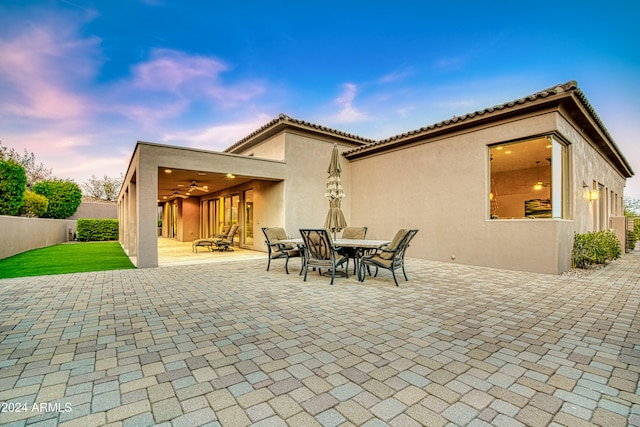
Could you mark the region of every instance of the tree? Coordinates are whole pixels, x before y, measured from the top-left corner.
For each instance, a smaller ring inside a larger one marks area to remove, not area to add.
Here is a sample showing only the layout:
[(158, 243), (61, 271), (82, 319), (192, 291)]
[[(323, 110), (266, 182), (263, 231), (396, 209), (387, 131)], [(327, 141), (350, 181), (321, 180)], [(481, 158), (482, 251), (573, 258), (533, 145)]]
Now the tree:
[(11, 159), (24, 167), (27, 179), (27, 188), (32, 188), (35, 183), (52, 178), (53, 177), (51, 168), (47, 168), (43, 163), (36, 164), (35, 156), (33, 152), (29, 153), (25, 148), (24, 154), (20, 155), (15, 149), (2, 146), (0, 141), (0, 160), (4, 160)]
[(636, 199), (625, 196), (624, 199), (624, 215), (627, 216), (636, 216), (640, 215), (640, 199)]
[(82, 194), (78, 185), (74, 182), (70, 180), (53, 179), (39, 182), (34, 185), (33, 191), (44, 196), (48, 199), (49, 203), (47, 211), (42, 217), (49, 218), (62, 219), (67, 218), (75, 213), (82, 200)]
[(112, 201), (116, 199), (118, 195), (124, 179), (123, 174), (118, 178), (112, 178), (106, 175), (101, 180), (94, 175), (86, 182), (82, 184), (83, 193), (88, 196), (109, 201)]
[(27, 180), (24, 168), (19, 164), (13, 160), (0, 160), (0, 215), (17, 215), (23, 203)]
[(48, 201), (46, 197), (42, 195), (33, 192), (27, 189), (24, 196), (24, 202), (19, 212), (21, 216), (32, 217), (42, 217), (47, 211), (48, 205)]

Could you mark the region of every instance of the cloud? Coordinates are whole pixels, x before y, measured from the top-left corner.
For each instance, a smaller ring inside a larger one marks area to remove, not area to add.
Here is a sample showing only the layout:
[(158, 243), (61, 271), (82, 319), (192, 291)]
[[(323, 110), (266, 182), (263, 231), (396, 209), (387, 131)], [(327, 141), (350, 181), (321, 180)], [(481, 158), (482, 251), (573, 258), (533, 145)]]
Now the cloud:
[(99, 38), (78, 38), (74, 36), (77, 30), (72, 23), (48, 22), (36, 24), (31, 23), (17, 30), (6, 29), (0, 41), (0, 88), (4, 94), (3, 101), (0, 105), (0, 113), (23, 117), (41, 119), (82, 119), (86, 114), (89, 101), (74, 88), (80, 83), (85, 82), (94, 75), (98, 64), (97, 58)]
[(412, 69), (401, 70), (392, 72), (385, 75), (378, 79), (378, 83), (383, 84), (393, 83), (404, 79), (415, 73)]
[(132, 66), (132, 75), (130, 83), (132, 89), (148, 92), (171, 94), (179, 98), (197, 99), (204, 98), (209, 100), (220, 106), (231, 107), (247, 101), (265, 92), (263, 85), (255, 82), (243, 82), (236, 84), (225, 84), (222, 79), (222, 74), (230, 70), (231, 66), (216, 58), (199, 55), (191, 55), (183, 52), (170, 49), (155, 49), (151, 51), (149, 60)]
[(176, 144), (185, 145), (190, 147), (218, 151), (223, 150), (234, 144), (241, 139), (255, 131), (274, 118), (266, 114), (258, 114), (249, 120), (226, 124), (208, 127), (192, 131), (174, 132), (165, 134), (162, 138), (162, 142), (172, 144)]
[(343, 86), (343, 92), (333, 101), (340, 107), (340, 111), (337, 114), (333, 116), (333, 120), (339, 123), (351, 123), (366, 120), (368, 116), (354, 107), (354, 101), (357, 94), (357, 86), (352, 83), (345, 83)]

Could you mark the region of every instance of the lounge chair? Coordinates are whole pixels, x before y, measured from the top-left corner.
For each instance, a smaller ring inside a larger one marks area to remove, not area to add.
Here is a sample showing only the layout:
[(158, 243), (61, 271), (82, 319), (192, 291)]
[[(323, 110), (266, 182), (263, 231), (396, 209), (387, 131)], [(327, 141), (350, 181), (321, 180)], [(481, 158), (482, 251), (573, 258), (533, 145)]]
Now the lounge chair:
[(239, 229), (239, 225), (234, 223), (231, 227), (227, 235), (223, 237), (214, 239), (214, 243), (219, 251), (233, 251), (234, 242), (234, 238)]
[(334, 280), (336, 271), (339, 266), (345, 264), (345, 276), (348, 277), (348, 268), (349, 258), (341, 252), (341, 248), (334, 245), (328, 229), (299, 229), (305, 246), (305, 255), (303, 265), (304, 273), (304, 279), (306, 282), (307, 273), (310, 266), (317, 269), (326, 268), (331, 269), (331, 280), (330, 284), (332, 285)]
[[(365, 240), (368, 227), (364, 226), (365, 227), (347, 227), (343, 230), (342, 239), (355, 239), (359, 240), (364, 238)], [(355, 248), (342, 247), (342, 253), (352, 259), (354, 259), (354, 274), (356, 274), (355, 270), (357, 263), (355, 262), (356, 252), (357, 252)]]
[(300, 257), (300, 252), (296, 245), (289, 243), (284, 244), (279, 241), (284, 240), (288, 238), (288, 237), (285, 231), (282, 227), (262, 227), (262, 231), (265, 236), (265, 240), (268, 250), (268, 260), (267, 271), (269, 271), (271, 260), (275, 259), (284, 258), (285, 260), (285, 270), (288, 275), (288, 262), (291, 257)]
[(231, 228), (231, 224), (227, 224), (229, 225), (224, 225), (220, 233), (209, 236), (211, 237), (194, 240), (192, 243), (192, 251), (197, 252), (197, 247), (207, 247), (210, 251), (215, 244), (215, 240), (218, 239), (226, 238)]
[(404, 264), (404, 259), (406, 251), (412, 239), (419, 230), (415, 229), (408, 230), (404, 229), (400, 229), (396, 234), (392, 241), (387, 245), (381, 248), (373, 254), (363, 256), (360, 261), (360, 266), (362, 273), (361, 277), (364, 281), (365, 273), (364, 269), (373, 266), (377, 268), (374, 277), (377, 276), (378, 268), (382, 268), (391, 271), (396, 286), (399, 286), (396, 276), (395, 270), (401, 268), (405, 279), (408, 281)]

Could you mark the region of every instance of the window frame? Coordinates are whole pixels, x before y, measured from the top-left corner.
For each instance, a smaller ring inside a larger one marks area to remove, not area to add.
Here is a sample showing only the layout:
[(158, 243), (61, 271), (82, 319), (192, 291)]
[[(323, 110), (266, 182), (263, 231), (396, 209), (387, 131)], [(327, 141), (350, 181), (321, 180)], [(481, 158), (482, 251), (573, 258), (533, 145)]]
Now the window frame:
[[(549, 144), (546, 148), (550, 149), (550, 171), (548, 176), (549, 182), (549, 199), (551, 203), (551, 217), (539, 217), (535, 219), (569, 219), (571, 214), (570, 191), (570, 145), (557, 135), (553, 133), (539, 135), (516, 139), (487, 145), (487, 216), (489, 220), (503, 219), (501, 220), (528, 219), (533, 217), (525, 215), (521, 217), (511, 216), (500, 218), (494, 212), (494, 208), (498, 207), (498, 202), (494, 199), (499, 196), (494, 194), (494, 177), (492, 173), (493, 150), (499, 150), (499, 147), (506, 147), (529, 142), (534, 142), (545, 138)], [(523, 201), (528, 200), (524, 197)]]

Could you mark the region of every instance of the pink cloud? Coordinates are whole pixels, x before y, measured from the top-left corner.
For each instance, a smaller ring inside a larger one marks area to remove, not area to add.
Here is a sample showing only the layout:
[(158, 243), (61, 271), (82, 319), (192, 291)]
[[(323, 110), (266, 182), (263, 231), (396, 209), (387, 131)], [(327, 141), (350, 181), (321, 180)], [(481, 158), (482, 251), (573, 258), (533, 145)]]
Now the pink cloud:
[(77, 119), (85, 116), (89, 101), (72, 87), (78, 83), (91, 78), (97, 65), (94, 59), (99, 42), (96, 38), (78, 39), (73, 37), (74, 29), (65, 24), (62, 31), (59, 25), (45, 23), (41, 25), (30, 25), (0, 40), (0, 83), (4, 88), (6, 95), (0, 107), (0, 111), (8, 114), (39, 119)]
[(208, 150), (224, 150), (262, 126), (274, 118), (266, 114), (257, 114), (249, 120), (217, 126), (208, 127), (191, 131), (178, 132), (168, 133), (162, 138), (162, 142), (170, 144), (178, 144)]
[(151, 52), (149, 60), (135, 65), (132, 69), (131, 87), (136, 90), (149, 91), (159, 93), (170, 93), (178, 97), (193, 99), (205, 98), (223, 107), (231, 107), (251, 99), (265, 92), (263, 85), (256, 82), (243, 82), (235, 84), (224, 84), (222, 77), (223, 73), (229, 71), (231, 67), (224, 62), (216, 58), (199, 55), (190, 55), (179, 51), (168, 49), (156, 49)]

